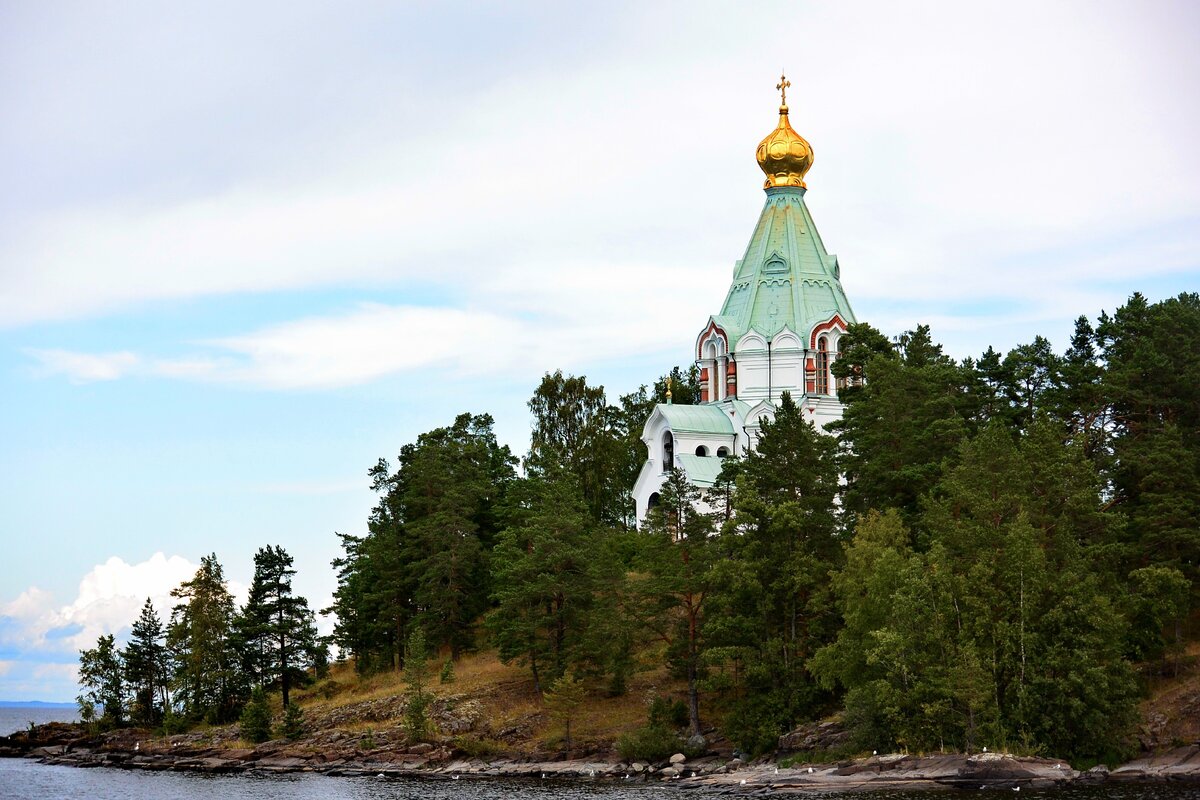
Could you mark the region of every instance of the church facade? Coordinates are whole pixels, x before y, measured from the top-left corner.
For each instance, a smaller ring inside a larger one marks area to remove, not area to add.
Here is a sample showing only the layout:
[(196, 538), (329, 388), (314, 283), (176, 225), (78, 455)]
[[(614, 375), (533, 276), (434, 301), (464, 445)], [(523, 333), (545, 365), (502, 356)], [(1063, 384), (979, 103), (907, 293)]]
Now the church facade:
[(771, 420), (782, 395), (786, 391), (819, 430), (843, 413), (830, 367), (839, 352), (839, 338), (856, 319), (842, 287), (837, 257), (827, 252), (805, 202), (805, 176), (813, 162), (813, 149), (790, 125), (786, 100), (787, 79), (782, 77), (778, 87), (783, 93), (778, 125), (759, 145), (756, 159), (765, 176), (766, 201), (742, 259), (735, 263), (731, 283), (720, 313), (709, 317), (696, 339), (693, 355), (700, 371), (701, 403), (694, 405), (658, 404), (644, 426), (642, 438), (649, 451), (633, 490), (639, 521), (656, 502), (669, 468), (681, 469), (692, 483), (702, 489), (711, 487), (720, 471), (722, 458), (753, 451), (764, 420)]

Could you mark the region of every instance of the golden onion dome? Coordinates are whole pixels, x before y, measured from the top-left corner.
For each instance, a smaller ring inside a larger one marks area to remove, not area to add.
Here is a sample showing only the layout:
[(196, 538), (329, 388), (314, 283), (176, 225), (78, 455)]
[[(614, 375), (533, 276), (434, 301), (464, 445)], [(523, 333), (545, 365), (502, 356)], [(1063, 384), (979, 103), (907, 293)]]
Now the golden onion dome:
[(778, 127), (759, 143), (757, 151), (757, 162), (766, 175), (765, 188), (788, 186), (805, 187), (804, 177), (813, 164), (813, 149), (790, 125), (786, 100), (786, 90), (791, 84), (782, 74), (780, 82), (776, 87), (782, 94)]

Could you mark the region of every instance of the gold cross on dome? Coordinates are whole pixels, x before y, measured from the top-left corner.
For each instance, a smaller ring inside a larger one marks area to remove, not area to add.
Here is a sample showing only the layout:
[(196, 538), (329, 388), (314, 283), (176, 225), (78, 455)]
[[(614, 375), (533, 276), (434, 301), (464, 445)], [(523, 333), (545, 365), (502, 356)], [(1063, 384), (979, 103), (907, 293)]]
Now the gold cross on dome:
[(790, 81), (787, 80), (785, 74), (781, 71), (780, 83), (775, 88), (781, 91), (781, 104), (786, 106), (786, 89), (792, 85)]

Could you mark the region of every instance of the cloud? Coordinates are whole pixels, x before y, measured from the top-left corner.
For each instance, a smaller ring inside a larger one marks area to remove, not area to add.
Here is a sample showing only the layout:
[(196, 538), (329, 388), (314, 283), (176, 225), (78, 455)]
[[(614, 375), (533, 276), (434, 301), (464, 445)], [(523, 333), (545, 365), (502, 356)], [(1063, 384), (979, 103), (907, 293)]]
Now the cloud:
[[(457, 375), (537, 377), (551, 365), (575, 368), (653, 346), (681, 351), (689, 341), (696, 323), (689, 309), (711, 303), (711, 290), (706, 281), (688, 281), (694, 267), (584, 263), (526, 265), (521, 281), (503, 271), (474, 286), (464, 308), (404, 306), (364, 303), (344, 313), (300, 319), (231, 336), (194, 343), (194, 351), (175, 358), (154, 358), (137, 354), (97, 355), (59, 350), (27, 350), (38, 363), (38, 375), (63, 375), (76, 382), (143, 376), (242, 385), (277, 390), (327, 388), (357, 385), (389, 375), (436, 371)], [(624, 295), (604, 291), (607, 284), (636, 283), (640, 289)]]
[(180, 556), (167, 556), (160, 551), (141, 563), (130, 564), (115, 556), (96, 566), (81, 579), (76, 596), (69, 604), (59, 605), (53, 595), (34, 586), (24, 591), (13, 600), (0, 606), (0, 645), (6, 649), (50, 655), (72, 655), (81, 649), (93, 646), (99, 635), (123, 634), (137, 617), (148, 596), (164, 620), (172, 605), (171, 590), (194, 575), (198, 567)]
[[(686, 18), (669, 9), (627, 7), (601, 48), (555, 61), (491, 69), (488, 78), (447, 94), (420, 88), (438, 79), (408, 63), (387, 74), (356, 46), (336, 68), (356, 91), (369, 80), (361, 105), (311, 120), (292, 134), (311, 148), (246, 130), (247, 138), (205, 136), (208, 160), (189, 159), (187, 148), (162, 167), (181, 190), (168, 196), (115, 192), (98, 201), (69, 197), (33, 216), (0, 244), (0, 324), (11, 326), (107, 313), (176, 298), (326, 286), (397, 287), (424, 280), (465, 295), (498, 275), (528, 286), (540, 259), (578, 261), (582, 252), (618, 272), (692, 258), (734, 260), (751, 222), (729, 211), (744, 207), (757, 180), (749, 155), (771, 124), (771, 82), (778, 58), (757, 36), (762, 13), (741, 14), (702, 4)], [(857, 272), (860, 297), (891, 290), (920, 298), (982, 297), (992, 287), (960, 279), (978, 258), (1024, 246), (1046, 249), (1116, 230), (1139, 230), (1172, 214), (1200, 213), (1195, 109), (1177, 99), (1195, 93), (1196, 55), (1164, 13), (1032, 4), (1014, 14), (1011, 4), (916, 4), (793, 9), (781, 3), (771, 14), (775, 30), (804, 31), (805, 49), (793, 55), (793, 121), (818, 149), (811, 182), (826, 240), (844, 250), (847, 280)], [(187, 72), (181, 90), (213, 101), (234, 118), (258, 122), (256, 85)], [(260, 335), (222, 343), (252, 363), (253, 380), (290, 385), (289, 355)], [(158, 364), (150, 371), (228, 375), (227, 366), (202, 359)], [(63, 373), (94, 381), (131, 367), (110, 361), (64, 365)], [(272, 164), (208, 182), (204, 169), (225, 157)], [(335, 385), (368, 378), (371, 369), (393, 370), (373, 359), (328, 376)], [(641, 287), (613, 282), (596, 290), (610, 297), (630, 296)], [(442, 33), (443, 18), (433, 12), (414, 29)], [(1014, 281), (1005, 290), (1032, 299), (1041, 289)], [(389, 79), (410, 89), (403, 100), (383, 91)], [(268, 42), (286, 62), (297, 59), (290, 45)], [(219, 20), (200, 15), (192, 26), (211, 33)], [(366, 113), (373, 97), (392, 110)], [(267, 69), (273, 57), (261, 52), (253, 63)], [(568, 15), (545, 25), (575, 25)], [(476, 313), (466, 298), (455, 308)]]
[(89, 354), (57, 349), (43, 349), (31, 348), (24, 351), (39, 362), (38, 376), (64, 375), (74, 383), (87, 383), (99, 381), (111, 381), (129, 374), (140, 366), (141, 360), (138, 356), (128, 351), (112, 353)]

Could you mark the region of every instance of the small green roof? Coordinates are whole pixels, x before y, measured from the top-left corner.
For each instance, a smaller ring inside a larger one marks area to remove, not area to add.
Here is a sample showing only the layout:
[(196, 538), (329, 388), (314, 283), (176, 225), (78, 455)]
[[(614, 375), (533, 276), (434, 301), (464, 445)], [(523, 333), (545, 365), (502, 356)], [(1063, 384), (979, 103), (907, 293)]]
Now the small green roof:
[(722, 468), (724, 459), (716, 456), (699, 456), (691, 454), (680, 454), (675, 456), (676, 460), (687, 476), (691, 483), (704, 487), (709, 487), (714, 484)]
[(731, 421), (723, 409), (715, 405), (690, 405), (658, 404), (655, 409), (662, 413), (674, 432), (734, 435), (735, 432)]

